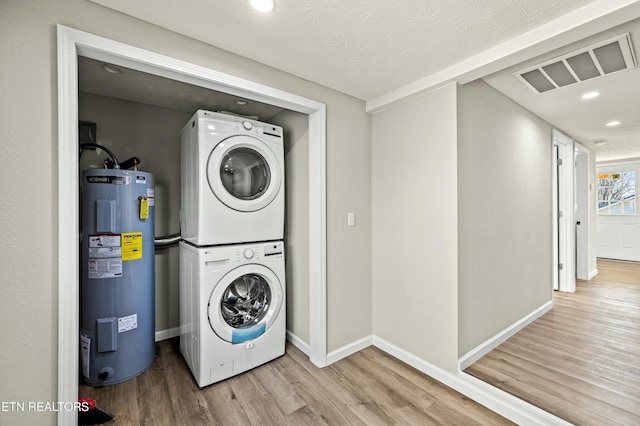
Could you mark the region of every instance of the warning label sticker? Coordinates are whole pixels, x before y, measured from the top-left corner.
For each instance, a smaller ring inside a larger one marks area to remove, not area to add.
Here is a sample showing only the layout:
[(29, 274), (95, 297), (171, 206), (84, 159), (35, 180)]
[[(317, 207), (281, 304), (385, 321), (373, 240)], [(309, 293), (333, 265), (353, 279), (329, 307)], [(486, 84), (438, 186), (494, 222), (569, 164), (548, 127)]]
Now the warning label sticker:
[(122, 276), (122, 260), (119, 258), (107, 258), (103, 259), (88, 259), (88, 277), (91, 279), (98, 279), (120, 277)]
[(142, 232), (135, 232), (133, 233), (125, 233), (121, 234), (122, 254), (122, 260), (125, 261), (140, 259), (142, 258)]
[(118, 333), (120, 333), (128, 331), (137, 328), (137, 314), (133, 314), (128, 316), (118, 318)]
[(81, 333), (80, 338), (80, 348), (82, 368), (82, 373), (86, 378), (90, 378), (89, 368), (90, 356), (91, 338)]
[(140, 201), (140, 206), (139, 217), (141, 220), (146, 219), (148, 219), (149, 215), (149, 202), (147, 198), (141, 198)]
[(101, 235), (90, 235), (88, 238), (88, 278), (93, 279), (97, 279), (121, 277), (123, 273), (122, 268), (122, 259), (121, 234), (103, 234)]
[(154, 206), (155, 204), (155, 190), (152, 188), (147, 188), (147, 197), (149, 204), (149, 206)]
[(109, 234), (107, 235), (93, 235), (89, 236), (89, 248), (110, 247), (121, 247), (120, 238), (120, 234)]
[(115, 247), (90, 247), (88, 252), (90, 258), (111, 258), (115, 257), (117, 258), (121, 258), (122, 251), (120, 246)]

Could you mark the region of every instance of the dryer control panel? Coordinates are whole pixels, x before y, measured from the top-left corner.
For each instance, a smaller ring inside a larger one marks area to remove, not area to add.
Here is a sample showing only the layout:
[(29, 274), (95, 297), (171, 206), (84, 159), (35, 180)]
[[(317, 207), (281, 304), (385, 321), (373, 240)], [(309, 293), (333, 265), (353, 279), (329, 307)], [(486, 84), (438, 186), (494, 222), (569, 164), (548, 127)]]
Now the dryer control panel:
[(190, 122), (190, 127), (197, 127), (198, 132), (232, 133), (243, 134), (251, 134), (271, 136), (277, 140), (281, 140), (283, 135), (283, 129), (279, 126), (255, 120), (251, 118), (220, 113), (202, 110), (198, 110)]

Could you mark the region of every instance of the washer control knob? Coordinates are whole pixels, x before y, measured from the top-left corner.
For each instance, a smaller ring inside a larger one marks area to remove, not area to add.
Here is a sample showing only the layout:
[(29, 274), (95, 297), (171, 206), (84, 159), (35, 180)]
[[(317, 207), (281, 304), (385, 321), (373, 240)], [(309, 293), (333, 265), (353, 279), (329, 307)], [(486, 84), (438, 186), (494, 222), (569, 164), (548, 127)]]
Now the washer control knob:
[(254, 257), (254, 252), (252, 249), (248, 248), (244, 250), (243, 255), (246, 259), (250, 259)]
[(247, 130), (251, 130), (253, 126), (251, 122), (247, 121), (244, 121), (243, 123), (243, 127)]

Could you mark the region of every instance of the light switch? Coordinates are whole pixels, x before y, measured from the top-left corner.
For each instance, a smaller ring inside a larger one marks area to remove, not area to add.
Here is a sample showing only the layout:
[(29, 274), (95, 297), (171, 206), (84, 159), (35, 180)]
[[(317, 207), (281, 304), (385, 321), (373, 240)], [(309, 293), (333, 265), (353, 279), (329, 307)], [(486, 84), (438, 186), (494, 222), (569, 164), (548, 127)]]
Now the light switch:
[(348, 212), (347, 217), (347, 226), (350, 227), (354, 227), (355, 225), (355, 212)]

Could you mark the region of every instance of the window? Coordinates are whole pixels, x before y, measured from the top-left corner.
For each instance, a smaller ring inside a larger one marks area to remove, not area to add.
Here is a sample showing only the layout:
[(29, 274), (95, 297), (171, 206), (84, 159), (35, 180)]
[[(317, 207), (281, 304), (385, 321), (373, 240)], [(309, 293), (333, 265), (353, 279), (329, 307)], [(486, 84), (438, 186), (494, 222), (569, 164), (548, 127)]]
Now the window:
[(603, 215), (636, 215), (636, 171), (623, 171), (619, 172), (598, 173), (598, 214)]

